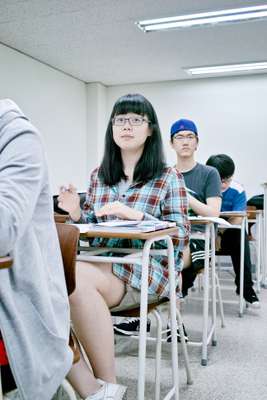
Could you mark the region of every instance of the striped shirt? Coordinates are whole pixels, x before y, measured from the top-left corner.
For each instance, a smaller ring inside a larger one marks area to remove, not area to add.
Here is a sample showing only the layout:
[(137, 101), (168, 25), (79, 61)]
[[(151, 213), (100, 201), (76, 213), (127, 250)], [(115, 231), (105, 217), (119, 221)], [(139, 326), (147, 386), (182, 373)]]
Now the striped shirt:
[[(95, 223), (110, 220), (115, 218), (114, 216), (96, 217), (95, 212), (108, 203), (119, 201), (130, 207), (140, 211), (144, 213), (144, 219), (157, 219), (175, 222), (177, 225), (177, 235), (172, 238), (174, 246), (176, 280), (177, 286), (179, 272), (182, 268), (182, 258), (181, 253), (188, 241), (190, 230), (187, 214), (188, 202), (183, 177), (176, 169), (169, 167), (165, 167), (160, 177), (155, 178), (145, 183), (137, 183), (131, 184), (125, 192), (119, 193), (118, 185), (110, 186), (103, 183), (98, 175), (98, 168), (93, 171), (91, 175), (90, 182), (85, 202), (83, 206), (81, 221), (85, 223)], [(148, 293), (163, 296), (167, 296), (169, 292), (167, 256), (151, 256), (149, 266)], [(113, 273), (127, 284), (139, 290), (141, 289), (141, 272), (142, 268), (140, 264), (121, 264), (113, 263)], [(112, 238), (108, 239), (100, 238), (95, 238), (91, 243), (92, 246), (99, 247), (111, 247), (142, 248), (144, 243), (142, 240), (118, 239)], [(166, 241), (159, 241), (154, 244), (153, 248), (158, 249), (162, 249), (166, 248)]]

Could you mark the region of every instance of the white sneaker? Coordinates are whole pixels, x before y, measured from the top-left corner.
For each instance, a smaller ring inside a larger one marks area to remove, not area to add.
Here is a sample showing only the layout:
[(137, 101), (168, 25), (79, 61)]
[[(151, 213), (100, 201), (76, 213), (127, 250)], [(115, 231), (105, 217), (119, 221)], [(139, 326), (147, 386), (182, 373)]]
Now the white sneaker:
[(126, 400), (127, 398), (127, 388), (124, 386), (116, 384), (110, 383), (105, 382), (99, 391), (93, 395), (88, 396), (85, 400)]
[(5, 400), (20, 400), (20, 398), (19, 394), (18, 389), (14, 389), (16, 390), (13, 390), (5, 394), (3, 398)]
[(246, 302), (246, 307), (248, 308), (250, 307), (254, 309), (260, 309), (261, 307), (260, 302), (258, 301), (253, 301), (252, 303)]
[(79, 399), (82, 400), (74, 390), (70, 384), (66, 381), (65, 382), (61, 384), (57, 391), (51, 400), (68, 400), (73, 399), (74, 394), (78, 400)]

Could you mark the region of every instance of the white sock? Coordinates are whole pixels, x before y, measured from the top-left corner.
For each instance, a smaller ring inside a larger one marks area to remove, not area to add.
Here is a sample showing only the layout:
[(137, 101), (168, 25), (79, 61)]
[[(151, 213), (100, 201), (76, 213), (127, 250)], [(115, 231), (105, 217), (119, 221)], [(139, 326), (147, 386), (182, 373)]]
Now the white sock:
[(104, 396), (105, 392), (105, 388), (103, 384), (100, 389), (95, 393), (91, 395), (87, 396), (85, 400), (102, 400)]

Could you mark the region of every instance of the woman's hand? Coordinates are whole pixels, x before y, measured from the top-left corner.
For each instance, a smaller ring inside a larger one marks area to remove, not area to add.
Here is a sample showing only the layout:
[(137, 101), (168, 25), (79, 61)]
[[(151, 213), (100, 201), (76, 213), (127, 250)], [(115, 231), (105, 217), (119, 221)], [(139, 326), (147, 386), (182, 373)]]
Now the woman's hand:
[(71, 218), (75, 221), (79, 220), (81, 215), (80, 206), (80, 199), (75, 187), (74, 186), (70, 184), (68, 188), (64, 187), (65, 186), (60, 187), (60, 190), (58, 198), (58, 207), (62, 209), (70, 214)]
[(110, 215), (115, 216), (121, 219), (136, 220), (142, 220), (144, 215), (143, 212), (133, 209), (118, 201), (116, 201), (112, 203), (109, 203), (99, 209), (95, 214), (97, 217), (101, 217)]

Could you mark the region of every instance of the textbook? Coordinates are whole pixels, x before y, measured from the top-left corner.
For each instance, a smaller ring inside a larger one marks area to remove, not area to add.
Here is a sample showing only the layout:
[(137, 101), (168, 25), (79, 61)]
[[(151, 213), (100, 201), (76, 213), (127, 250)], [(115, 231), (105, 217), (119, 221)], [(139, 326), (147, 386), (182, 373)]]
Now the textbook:
[(176, 226), (175, 222), (162, 221), (156, 220), (137, 221), (129, 220), (114, 220), (112, 221), (103, 222), (95, 224), (74, 224), (80, 229), (80, 233), (92, 232), (96, 232), (127, 233), (144, 233), (151, 232)]

